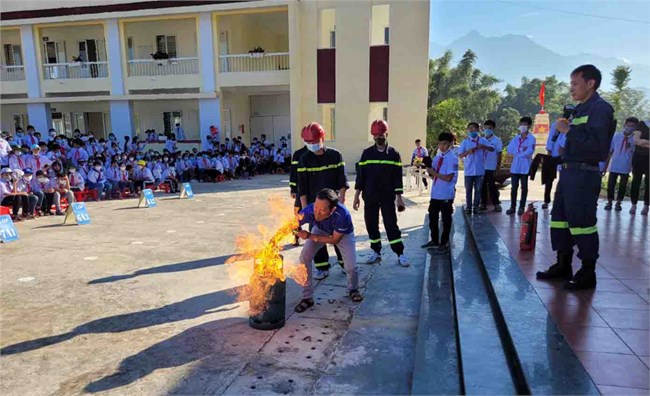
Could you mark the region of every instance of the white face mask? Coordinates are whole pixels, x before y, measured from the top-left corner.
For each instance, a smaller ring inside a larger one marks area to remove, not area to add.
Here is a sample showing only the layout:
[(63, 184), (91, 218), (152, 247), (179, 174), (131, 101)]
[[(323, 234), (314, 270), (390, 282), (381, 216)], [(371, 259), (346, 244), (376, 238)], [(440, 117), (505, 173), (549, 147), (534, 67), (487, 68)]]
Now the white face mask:
[(36, 180), (38, 180), (38, 182), (42, 183), (46, 183), (50, 180), (44, 177), (40, 177)]
[(309, 151), (313, 152), (317, 152), (318, 151), (322, 148), (322, 144), (321, 143), (317, 143), (311, 144), (305, 142), (305, 144)]
[(97, 171), (100, 171), (101, 170), (101, 166), (96, 166), (93, 168)]
[(124, 171), (125, 169), (126, 171), (126, 167), (120, 167), (120, 170)]
[(76, 172), (76, 170), (74, 169), (70, 169), (70, 174), (75, 174)]
[(24, 176), (24, 180), (28, 182), (32, 180), (33, 176), (32, 175), (26, 176), (28, 175)]
[(528, 126), (522, 125), (520, 125), (519, 128), (518, 128), (521, 133), (526, 133), (528, 130)]

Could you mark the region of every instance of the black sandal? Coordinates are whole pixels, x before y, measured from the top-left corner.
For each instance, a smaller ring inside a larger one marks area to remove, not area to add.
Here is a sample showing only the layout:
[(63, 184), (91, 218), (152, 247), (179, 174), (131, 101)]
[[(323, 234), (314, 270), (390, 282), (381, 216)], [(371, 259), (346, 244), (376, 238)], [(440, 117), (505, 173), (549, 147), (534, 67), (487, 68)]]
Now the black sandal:
[(294, 311), (298, 313), (302, 313), (303, 312), (314, 305), (314, 300), (312, 299), (302, 299), (299, 304), (295, 306)]
[(349, 296), (353, 302), (360, 302), (363, 300), (363, 296), (360, 294), (358, 290), (353, 290), (349, 292)]

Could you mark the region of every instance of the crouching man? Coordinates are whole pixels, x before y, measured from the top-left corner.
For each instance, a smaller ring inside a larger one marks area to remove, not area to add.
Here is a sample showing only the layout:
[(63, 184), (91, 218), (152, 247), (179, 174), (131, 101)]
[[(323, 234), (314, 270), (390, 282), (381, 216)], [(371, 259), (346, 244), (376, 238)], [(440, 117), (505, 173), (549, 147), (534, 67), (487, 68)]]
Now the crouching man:
[(360, 302), (363, 298), (358, 289), (358, 274), (356, 264), (355, 236), (351, 216), (347, 208), (339, 202), (337, 193), (331, 189), (324, 189), (317, 193), (315, 202), (307, 206), (299, 213), (301, 225), (308, 224), (312, 232), (301, 230), (296, 232), (297, 236), (306, 241), (300, 256), (300, 262), (307, 267), (307, 281), (303, 289), (303, 299), (295, 308), (295, 312), (302, 312), (314, 305), (313, 292), (313, 275), (312, 262), (317, 251), (327, 244), (335, 245), (341, 251), (347, 277), (349, 295), (352, 301)]

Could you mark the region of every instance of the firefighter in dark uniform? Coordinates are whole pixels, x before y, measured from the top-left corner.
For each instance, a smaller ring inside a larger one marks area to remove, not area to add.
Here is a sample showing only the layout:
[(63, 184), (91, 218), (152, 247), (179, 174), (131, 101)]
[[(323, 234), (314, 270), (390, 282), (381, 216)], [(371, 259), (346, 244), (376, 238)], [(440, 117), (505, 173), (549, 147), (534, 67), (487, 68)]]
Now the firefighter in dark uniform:
[[(598, 258), (599, 240), (596, 224), (597, 203), (601, 187), (601, 175), (598, 162), (607, 160), (611, 139), (615, 129), (614, 111), (611, 105), (601, 98), (597, 92), (602, 78), (600, 71), (594, 65), (584, 65), (575, 69), (571, 75), (571, 94), (574, 100), (580, 103), (575, 109), (571, 123), (565, 119), (558, 119), (555, 129), (566, 134), (565, 150), (563, 155), (559, 183), (555, 194), (551, 216), (551, 240), (553, 250), (557, 252), (557, 262), (548, 269), (537, 273), (537, 279), (557, 279), (566, 280), (565, 288), (570, 290), (591, 289), (596, 287), (595, 265)], [(578, 246), (578, 257), (582, 262), (582, 267), (573, 275), (572, 269), (573, 245)]]
[[(294, 213), (298, 213), (302, 208), (298, 191), (297, 187), (298, 179), (298, 174), (297, 170), (301, 156), (309, 151), (305, 145), (303, 147), (294, 152), (292, 156), (290, 170), (290, 179), (289, 183), (291, 196), (294, 200)], [(294, 246), (299, 246), (299, 237), (296, 235), (295, 237)]]
[(401, 213), (405, 208), (402, 198), (403, 189), (401, 156), (398, 151), (387, 144), (388, 124), (383, 120), (376, 120), (371, 125), (370, 132), (376, 144), (364, 150), (357, 165), (357, 176), (355, 186), (356, 191), (353, 206), (353, 210), (358, 210), (360, 203), (359, 197), (361, 193), (364, 201), (364, 218), (371, 245), (372, 252), (367, 261), (368, 265), (381, 262), (381, 237), (379, 229), (379, 215), (380, 209), (390, 247), (398, 256), (398, 263), (404, 267), (408, 267), (409, 263), (404, 253), (404, 247), (401, 237), (401, 232), (397, 224), (396, 206)]
[[(300, 157), (297, 171), (298, 177), (297, 190), (300, 197), (301, 205), (304, 209), (309, 204), (314, 203), (318, 192), (323, 189), (328, 188), (338, 192), (340, 204), (345, 204), (346, 191), (349, 187), (345, 170), (345, 164), (341, 153), (324, 145), (325, 132), (320, 124), (313, 122), (303, 128), (301, 136), (304, 141), (308, 151)], [(315, 279), (323, 279), (329, 275), (330, 264), (326, 245), (315, 254), (314, 261), (316, 269)], [(342, 256), (335, 245), (337, 260), (340, 266), (344, 267)]]

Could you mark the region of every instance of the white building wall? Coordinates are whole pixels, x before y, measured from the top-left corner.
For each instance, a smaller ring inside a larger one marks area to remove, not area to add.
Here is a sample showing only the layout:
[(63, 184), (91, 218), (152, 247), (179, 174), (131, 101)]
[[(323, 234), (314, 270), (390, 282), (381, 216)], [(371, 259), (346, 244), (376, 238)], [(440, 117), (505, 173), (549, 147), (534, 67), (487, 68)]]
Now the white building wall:
[[(59, 63), (68, 63), (73, 62), (72, 58), (79, 55), (79, 42), (87, 40), (97, 40), (97, 45), (98, 59), (105, 62), (107, 58), (103, 24), (95, 25), (69, 26), (43, 28), (39, 30), (39, 34), (38, 41), (39, 49), (43, 63), (47, 63), (46, 54), (44, 48), (44, 38), (52, 42), (65, 42), (65, 60), (59, 60)], [(88, 62), (88, 59), (83, 60)]]
[(198, 100), (143, 100), (141, 101), (133, 101), (133, 107), (134, 119), (140, 123), (140, 129), (143, 134), (146, 129), (155, 129), (157, 133), (164, 133), (163, 112), (182, 111), (182, 126), (185, 131), (187, 140), (199, 140), (199, 119), (198, 110), (199, 112)]
[[(197, 23), (196, 18), (184, 18), (182, 19), (173, 19), (124, 23), (124, 40), (133, 37), (134, 59), (152, 59), (150, 54), (156, 52), (156, 35), (176, 36), (177, 57), (196, 57), (198, 53), (197, 48)], [(126, 49), (127, 43), (123, 43)], [(128, 51), (124, 51), (128, 56)]]
[(288, 16), (287, 12), (264, 12), (264, 13), (229, 15), (219, 17), (217, 24), (219, 33), (228, 32), (228, 45), (230, 54), (247, 54), (247, 52), (257, 46), (262, 47), (267, 53), (276, 52), (288, 52), (289, 49)]
[(17, 104), (5, 105), (3, 104), (0, 108), (0, 114), (1, 112), (0, 121), (0, 126), (2, 131), (7, 131), (12, 133), (15, 131), (13, 114), (18, 114), (27, 115), (27, 106), (23, 104)]
[(15, 45), (21, 45), (20, 36), (20, 29), (3, 29), (0, 35), (0, 39), (2, 47), (0, 58), (2, 65), (6, 65), (7, 61), (5, 57), (4, 45), (10, 44)]

